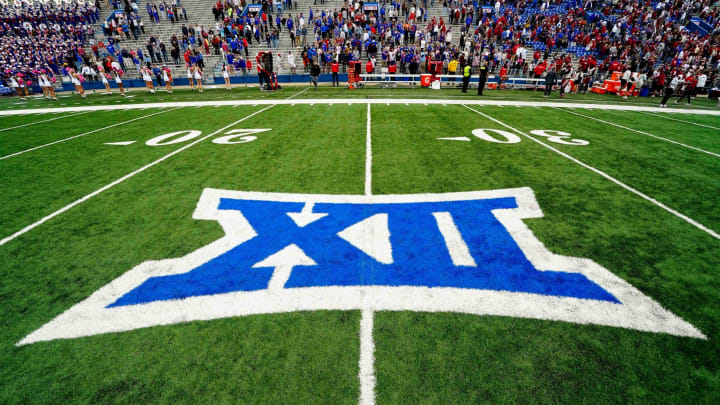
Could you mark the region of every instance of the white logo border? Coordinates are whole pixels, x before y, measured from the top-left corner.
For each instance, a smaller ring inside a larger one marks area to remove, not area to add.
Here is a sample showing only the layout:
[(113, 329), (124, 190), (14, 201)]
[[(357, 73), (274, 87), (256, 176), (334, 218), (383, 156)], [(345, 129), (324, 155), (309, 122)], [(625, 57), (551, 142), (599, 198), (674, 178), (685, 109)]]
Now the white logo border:
[[(494, 315), (601, 325), (704, 339), (705, 335), (692, 325), (670, 312), (619, 277), (591, 260), (554, 254), (547, 250), (522, 220), (544, 216), (531, 188), (522, 188), (436, 194), (387, 195), (330, 195), (251, 192), (205, 188), (192, 215), (195, 220), (216, 220), (225, 231), (225, 236), (180, 258), (143, 262), (103, 287), (18, 342), (18, 346), (37, 342), (80, 337), (185, 322), (247, 315), (319, 310), (362, 310), (385, 311), (451, 312), (482, 315)], [(311, 203), (386, 203), (441, 202), (497, 198), (515, 197), (519, 208), (492, 210), (493, 214), (503, 225), (536, 269), (580, 273), (613, 295), (621, 304), (603, 301), (503, 291), (438, 287), (434, 288), (409, 286), (393, 287), (379, 286), (315, 287), (228, 293), (107, 308), (112, 303), (150, 278), (187, 272), (256, 236), (255, 231), (239, 210), (218, 210), (220, 198)]]

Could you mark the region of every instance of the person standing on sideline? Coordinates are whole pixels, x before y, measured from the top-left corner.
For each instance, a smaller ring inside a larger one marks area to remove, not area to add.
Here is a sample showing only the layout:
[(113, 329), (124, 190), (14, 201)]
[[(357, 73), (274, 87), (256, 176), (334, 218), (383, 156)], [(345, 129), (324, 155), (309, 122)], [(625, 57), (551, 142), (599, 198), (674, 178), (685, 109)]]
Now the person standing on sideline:
[(222, 73), (226, 90), (230, 91), (231, 90), (231, 86), (229, 72), (229, 68), (227, 64), (223, 63), (222, 68)]
[(691, 71), (686, 75), (684, 90), (681, 97), (675, 101), (675, 105), (685, 98), (687, 98), (687, 106), (691, 105), (691, 99), (694, 95), (697, 82), (697, 80), (694, 76), (693, 72)]
[(479, 69), (479, 77), (478, 90), (477, 94), (480, 96), (484, 95), (483, 94), (483, 90), (485, 86), (487, 80), (488, 70), (487, 61), (483, 61), (480, 66)]
[(463, 67), (462, 69), (463, 75), (463, 80), (462, 91), (463, 93), (467, 93), (467, 89), (469, 84), (471, 72), (471, 68), (470, 64), (466, 63)]
[(667, 106), (666, 105), (667, 101), (671, 98), (680, 82), (679, 77), (680, 76), (674, 75), (671, 81), (666, 85), (663, 99), (660, 105), (660, 107), (666, 108)]
[(319, 65), (317, 64), (311, 59), (310, 62), (311, 63), (310, 74), (311, 81), (314, 86), (315, 91), (317, 91), (318, 87), (318, 80), (320, 73), (321, 70)]
[(545, 86), (544, 97), (548, 97), (551, 95), (552, 91), (552, 86), (554, 86), (557, 82), (557, 77), (554, 65), (550, 65), (549, 71), (547, 73), (545, 79)]
[(337, 61), (333, 61), (331, 65), (333, 87), (338, 86), (339, 88), (339, 78), (338, 74), (339, 70), (339, 65)]

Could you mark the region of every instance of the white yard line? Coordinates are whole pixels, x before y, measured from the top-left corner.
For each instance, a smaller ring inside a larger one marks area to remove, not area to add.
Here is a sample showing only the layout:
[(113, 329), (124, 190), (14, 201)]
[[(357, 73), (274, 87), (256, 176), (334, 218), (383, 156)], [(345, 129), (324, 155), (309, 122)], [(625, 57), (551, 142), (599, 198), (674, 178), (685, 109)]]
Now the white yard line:
[(572, 161), (577, 164), (590, 170), (612, 182), (650, 202), (683, 220), (717, 239), (720, 239), (720, 234), (687, 216), (673, 209), (653, 198), (633, 188), (602, 171), (579, 160), (545, 143), (494, 118), (488, 115), (467, 106), (468, 105), (462, 105), (466, 108), (511, 130)]
[(129, 123), (135, 121), (153, 116), (171, 111), (177, 110), (179, 108), (172, 108), (174, 109), (169, 109), (143, 116), (129, 120), (127, 120), (101, 128), (73, 136), (49, 143), (41, 145), (24, 150), (0, 157), (0, 160), (2, 160), (36, 150), (67, 141), (80, 137), (111, 128)]
[(66, 118), (83, 114), (89, 113), (91, 111), (84, 111), (86, 112), (81, 112), (77, 113), (49, 119), (38, 121), (25, 124), (19, 125), (13, 127), (5, 128), (0, 129), (0, 132), (6, 131), (18, 128), (20, 128), (37, 124), (52, 121)]
[(365, 183), (364, 192), (367, 196), (372, 194), (372, 154), (371, 131), (371, 106), (369, 102), (367, 105), (366, 145), (366, 151), (365, 174)]
[(641, 113), (670, 120), (689, 124), (701, 127), (713, 129), (718, 130), (720, 130), (720, 127), (715, 127), (708, 125), (693, 122), (674, 118), (648, 112), (641, 112)]
[(363, 310), (360, 325), (360, 351), (359, 368), (360, 392), (359, 405), (375, 405), (375, 389), (376, 377), (374, 371), (374, 355), (375, 347), (373, 338), (374, 318), (374, 312), (371, 310)]
[[(375, 348), (373, 336), (374, 320), (374, 311), (366, 309), (362, 311), (359, 336), (360, 340), (359, 370), (360, 392), (359, 405), (375, 405), (375, 392), (376, 378), (374, 370), (374, 364), (375, 360), (374, 355)], [(365, 180), (364, 195), (372, 195), (372, 159), (371, 136), (371, 110), (370, 103), (367, 104), (366, 149)]]
[(558, 110), (579, 116), (597, 121), (605, 124), (613, 126), (647, 136), (684, 147), (690, 149), (694, 150), (717, 157), (720, 157), (720, 154), (712, 152), (676, 141), (638, 130), (608, 121), (597, 118), (565, 109), (557, 108), (553, 108)]
[[(289, 100), (299, 95), (304, 93), (310, 89), (310, 87), (308, 87), (292, 95), (285, 99), (288, 100)], [(264, 97), (268, 95), (263, 96)]]
[(242, 118), (208, 135), (198, 139), (130, 173), (75, 201), (39, 220), (31, 224), (0, 241), (0, 247), (20, 236), (28, 232), (55, 217), (88, 200), (140, 173), (201, 142), (241, 122), (267, 110), (268, 109), (274, 107), (271, 105), (264, 108)]
[[(436, 99), (428, 98), (406, 99), (378, 98), (374, 99), (357, 98), (347, 99), (293, 99), (310, 89), (306, 88), (285, 99), (258, 99), (236, 100), (202, 101), (108, 105), (104, 105), (37, 109), (7, 110), (0, 111), (0, 116), (21, 115), (36, 113), (67, 112), (76, 112), (106, 110), (118, 110), (152, 108), (192, 107), (251, 105), (270, 105), (313, 104), (348, 103), (348, 105), (357, 104), (392, 104), (423, 105), (427, 104), (440, 105), (506, 106), (527, 107), (568, 107), (569, 103), (557, 102), (498, 100)], [(711, 115), (720, 116), (720, 109), (674, 108), (647, 107), (635, 105), (592, 104), (572, 104), (572, 107), (579, 109), (589, 109), (669, 113)]]

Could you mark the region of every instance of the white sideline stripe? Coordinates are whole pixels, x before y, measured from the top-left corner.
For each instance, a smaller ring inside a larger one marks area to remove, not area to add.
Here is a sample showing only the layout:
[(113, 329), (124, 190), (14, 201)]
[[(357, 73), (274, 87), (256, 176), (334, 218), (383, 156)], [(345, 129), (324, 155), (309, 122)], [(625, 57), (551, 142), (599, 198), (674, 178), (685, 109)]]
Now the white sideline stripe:
[[(309, 90), (304, 89), (286, 99), (278, 100), (273, 99), (201, 101), (108, 105), (32, 109), (4, 110), (0, 111), (0, 116), (17, 115), (22, 115), (34, 113), (71, 112), (152, 108), (188, 107), (229, 106), (243, 105), (247, 106), (258, 105), (279, 105), (303, 104), (307, 105), (336, 103), (361, 104), (397, 104), (420, 105), (429, 104), (446, 106), (451, 105), (496, 106), (535, 107), (568, 107), (568, 102), (555, 102), (500, 100), (434, 99), (425, 98), (411, 99), (396, 99), (388, 98), (366, 99), (361, 98), (345, 99), (291, 99)], [(693, 114), (720, 116), (720, 109), (704, 109), (664, 108), (634, 105), (594, 104), (587, 104), (573, 104), (574, 108), (625, 111), (637, 111), (661, 113)]]
[(720, 128), (719, 127), (715, 127), (708, 125), (693, 122), (684, 120), (682, 120), (658, 114), (654, 114), (649, 112), (641, 112), (641, 113), (649, 115), (666, 119), (685, 123), (697, 126), (702, 127), (718, 130), (720, 130)]
[(610, 125), (623, 129), (654, 138), (671, 143), (701, 152), (707, 154), (717, 157), (720, 157), (720, 154), (712, 152), (676, 141), (666, 138), (662, 137), (642, 131), (631, 128), (618, 124), (590, 116), (560, 108), (554, 108), (554, 109), (563, 111), (572, 114), (580, 116)]
[(469, 107), (464, 104), (464, 107), (497, 123), (525, 137), (566, 158), (585, 168), (590, 170), (612, 182), (633, 193), (650, 202), (705, 232), (717, 239), (720, 239), (720, 234), (687, 216), (671, 208), (657, 200), (633, 188), (602, 171), (579, 160), (547, 144), (512, 127), (496, 119)]
[(374, 355), (375, 347), (373, 338), (374, 318), (374, 310), (363, 310), (360, 323), (360, 353), (359, 366), (360, 392), (359, 405), (375, 405), (375, 389), (376, 377), (374, 371)]
[(36, 150), (50, 146), (70, 140), (80, 137), (128, 123), (160, 114), (172, 111), (179, 109), (180, 108), (174, 108), (161, 111), (147, 115), (139, 117), (133, 119), (120, 122), (101, 128), (73, 136), (49, 143), (41, 145), (11, 154), (0, 157), (0, 160), (2, 160)]
[(19, 125), (13, 127), (5, 128), (0, 129), (0, 132), (6, 131), (14, 129), (28, 126), (46, 122), (57, 120), (70, 117), (88, 113), (91, 111), (87, 111), (85, 112), (81, 112), (74, 114), (67, 115), (44, 120), (40, 121), (33, 122), (25, 124)]
[(455, 266), (467, 266), (478, 267), (469, 251), (469, 249), (449, 212), (435, 212), (431, 214), (435, 217), (440, 232), (444, 239), (452, 261)]
[[(360, 340), (359, 369), (360, 393), (359, 405), (375, 405), (375, 394), (376, 378), (374, 370), (374, 354), (375, 348), (373, 335), (374, 321), (374, 311), (366, 309), (362, 311), (359, 336)], [(371, 104), (367, 103), (366, 145), (365, 183), (364, 192), (367, 196), (372, 195), (372, 156), (371, 133)]]
[(184, 146), (144, 166), (130, 173), (77, 200), (33, 223), (5, 238), (0, 241), (0, 247), (20, 236), (28, 232), (51, 219), (65, 212), (97, 195), (152, 167), (177, 154), (209, 138), (226, 129), (231, 127), (268, 109), (274, 107), (271, 105), (264, 108), (244, 117), (210, 134)]

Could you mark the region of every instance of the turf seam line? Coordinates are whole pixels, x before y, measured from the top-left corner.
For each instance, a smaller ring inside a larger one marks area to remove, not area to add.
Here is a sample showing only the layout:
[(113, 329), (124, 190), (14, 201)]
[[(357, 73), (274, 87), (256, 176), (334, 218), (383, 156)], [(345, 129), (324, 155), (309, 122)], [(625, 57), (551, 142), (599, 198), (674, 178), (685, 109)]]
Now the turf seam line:
[(0, 241), (0, 247), (20, 236), (28, 232), (55, 217), (117, 185), (134, 176), (199, 143), (209, 138), (226, 129), (236, 125), (246, 120), (273, 107), (275, 105), (270, 105), (264, 108), (242, 118), (228, 125), (173, 151), (166, 155), (130, 173), (75, 201), (56, 211), (33, 223), (5, 238)]
[(560, 108), (552, 107), (553, 109), (565, 112), (587, 118), (609, 125), (613, 126), (647, 136), (671, 143), (690, 149), (694, 150), (717, 157), (720, 157), (720, 154), (712, 152), (676, 141), (642, 131), (631, 128), (618, 124), (607, 121), (601, 119)]
[(92, 111), (86, 111), (84, 112), (80, 112), (75, 114), (71, 114), (59, 117), (57, 117), (45, 120), (24, 124), (12, 127), (0, 129), (0, 132), (6, 131), (14, 129), (33, 125), (46, 122), (57, 120), (70, 117), (88, 113)]
[(648, 115), (666, 119), (676, 121), (693, 125), (717, 130), (720, 130), (720, 128), (698, 123), (696, 123), (689, 121), (682, 120), (674, 118), (648, 112), (641, 111), (639, 112)]
[(56, 141), (34, 147), (24, 150), (0, 157), (0, 160), (2, 160), (36, 150), (50, 146), (80, 137), (111, 128), (128, 123), (160, 114), (172, 111), (179, 109), (179, 107), (176, 108), (168, 109), (147, 115), (124, 121), (101, 128), (80, 134)]
[(606, 173), (575, 158), (568, 154), (561, 151), (498, 120), (488, 115), (467, 106), (468, 105), (462, 105), (466, 108), (499, 124), (525, 137), (566, 158), (587, 169), (592, 171), (601, 176), (627, 190), (652, 203), (703, 231), (707, 233), (716, 239), (720, 239), (720, 234), (687, 216), (671, 208), (659, 201), (641, 192), (618, 180)]

